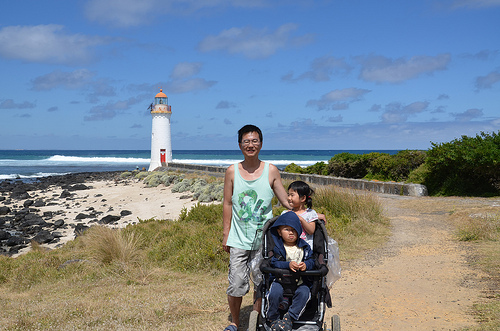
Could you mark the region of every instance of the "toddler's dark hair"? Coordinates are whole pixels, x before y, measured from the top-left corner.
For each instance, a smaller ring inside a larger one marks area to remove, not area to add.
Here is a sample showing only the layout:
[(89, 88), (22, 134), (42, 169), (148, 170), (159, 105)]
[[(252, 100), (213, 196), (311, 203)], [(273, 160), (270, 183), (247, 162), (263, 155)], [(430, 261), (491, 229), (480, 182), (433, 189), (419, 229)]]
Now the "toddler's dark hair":
[(314, 190), (312, 190), (308, 184), (302, 181), (294, 181), (288, 186), (288, 190), (292, 189), (293, 190), (301, 197), (306, 196), (306, 200), (305, 203), (308, 208), (312, 208), (312, 200), (311, 196), (314, 194)]

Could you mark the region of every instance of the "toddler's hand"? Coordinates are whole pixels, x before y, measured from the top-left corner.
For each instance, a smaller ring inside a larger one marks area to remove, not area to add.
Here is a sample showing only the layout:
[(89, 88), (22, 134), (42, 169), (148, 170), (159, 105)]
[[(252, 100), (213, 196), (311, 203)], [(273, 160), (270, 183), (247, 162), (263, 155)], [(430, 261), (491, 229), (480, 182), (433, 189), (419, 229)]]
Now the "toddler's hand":
[(295, 261), (291, 261), (289, 264), (289, 268), (294, 272), (297, 272), (295, 271), (300, 270), (300, 264), (296, 263)]

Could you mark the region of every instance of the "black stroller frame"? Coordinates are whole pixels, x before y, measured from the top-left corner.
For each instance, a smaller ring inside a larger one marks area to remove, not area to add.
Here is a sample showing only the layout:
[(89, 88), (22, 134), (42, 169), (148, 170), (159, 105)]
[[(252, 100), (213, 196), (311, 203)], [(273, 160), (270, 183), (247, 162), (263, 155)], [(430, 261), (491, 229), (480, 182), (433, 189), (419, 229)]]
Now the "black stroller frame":
[(327, 265), (328, 259), (328, 235), (323, 221), (319, 220), (316, 221), (316, 229), (314, 234), (313, 253), (316, 263), (316, 269), (310, 270), (293, 272), (293, 276), (291, 270), (274, 268), (270, 267), (270, 263), (273, 252), (274, 242), (270, 233), (270, 229), (278, 217), (275, 217), (265, 223), (263, 227), (262, 244), (262, 252), (263, 260), (260, 266), (263, 277), (259, 289), (262, 300), (260, 319), (254, 317), (253, 323), (257, 324), (253, 326), (250, 320), (249, 330), (260, 330), (271, 331), (270, 327), (267, 322), (266, 314), (268, 303), (266, 297), (266, 293), (270, 286), (271, 282), (271, 275), (278, 277), (285, 277), (300, 276), (309, 277), (314, 280), (311, 292), (311, 299), (308, 303), (304, 312), (299, 320), (293, 322), (293, 330), (308, 331), (313, 331), (340, 330), (340, 320), (336, 314), (332, 319), (332, 329), (327, 329), (324, 321), (326, 308), (331, 306), (331, 299), (327, 283), (327, 279), (328, 269)]

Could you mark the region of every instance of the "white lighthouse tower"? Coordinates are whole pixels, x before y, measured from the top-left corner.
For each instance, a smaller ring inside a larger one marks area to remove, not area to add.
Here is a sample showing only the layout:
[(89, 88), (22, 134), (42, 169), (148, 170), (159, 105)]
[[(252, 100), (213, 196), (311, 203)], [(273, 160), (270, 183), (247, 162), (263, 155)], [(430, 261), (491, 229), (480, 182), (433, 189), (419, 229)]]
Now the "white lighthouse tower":
[(162, 88), (160, 91), (155, 97), (154, 105), (151, 105), (152, 125), (151, 154), (151, 159), (148, 171), (152, 171), (159, 167), (166, 166), (172, 161), (171, 134), (170, 128), (171, 106), (168, 105), (168, 96), (162, 92)]

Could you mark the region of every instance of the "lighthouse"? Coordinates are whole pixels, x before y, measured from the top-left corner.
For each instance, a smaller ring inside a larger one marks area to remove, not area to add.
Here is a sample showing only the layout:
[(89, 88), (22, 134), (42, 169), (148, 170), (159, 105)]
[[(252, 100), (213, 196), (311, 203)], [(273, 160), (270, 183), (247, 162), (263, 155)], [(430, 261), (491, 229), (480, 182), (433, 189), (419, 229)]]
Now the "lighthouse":
[(163, 92), (161, 88), (160, 91), (155, 97), (154, 104), (151, 105), (152, 124), (151, 153), (151, 159), (148, 171), (152, 171), (159, 167), (168, 166), (168, 162), (172, 162), (171, 133), (170, 128), (171, 106), (168, 105), (168, 97)]

